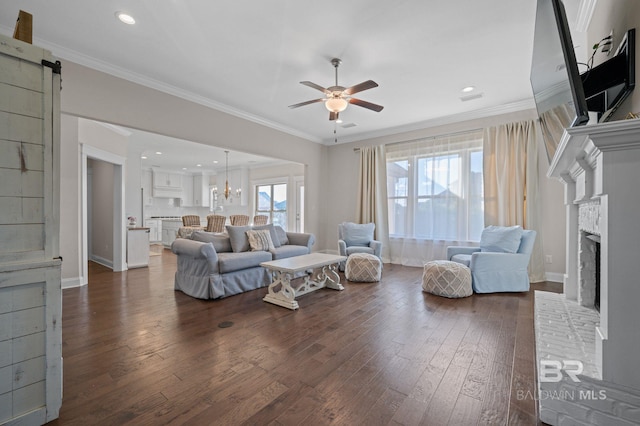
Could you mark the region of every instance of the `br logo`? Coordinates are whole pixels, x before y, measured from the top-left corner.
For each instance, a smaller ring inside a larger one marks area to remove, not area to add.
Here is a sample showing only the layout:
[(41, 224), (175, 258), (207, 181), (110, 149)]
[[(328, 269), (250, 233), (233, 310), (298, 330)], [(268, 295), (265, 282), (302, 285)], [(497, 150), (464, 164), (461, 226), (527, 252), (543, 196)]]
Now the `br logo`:
[(540, 363), (539, 378), (540, 382), (560, 382), (563, 377), (563, 370), (571, 380), (575, 382), (581, 382), (577, 376), (583, 372), (583, 362), (576, 360), (565, 360), (561, 361), (553, 360), (541, 360)]

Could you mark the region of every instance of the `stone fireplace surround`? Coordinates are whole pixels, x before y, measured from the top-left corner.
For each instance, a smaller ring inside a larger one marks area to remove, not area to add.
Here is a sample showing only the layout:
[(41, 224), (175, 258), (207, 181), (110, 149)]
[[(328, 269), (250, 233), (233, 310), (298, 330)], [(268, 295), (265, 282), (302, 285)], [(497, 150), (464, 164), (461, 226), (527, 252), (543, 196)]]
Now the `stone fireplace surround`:
[[(640, 120), (627, 120), (567, 129), (548, 170), (548, 177), (559, 179), (564, 184), (566, 213), (566, 269), (563, 295), (536, 291), (535, 304), (536, 351), (538, 375), (538, 400), (541, 421), (554, 425), (575, 424), (627, 425), (640, 424), (640, 223), (637, 219), (640, 215)], [(587, 240), (587, 234), (600, 235), (600, 271), (601, 297), (599, 314), (593, 307), (595, 256), (593, 243)], [(541, 373), (542, 362), (554, 362), (562, 367), (562, 378), (556, 382)], [(582, 370), (578, 372), (574, 361), (580, 361)], [(576, 372), (578, 381), (572, 379)]]

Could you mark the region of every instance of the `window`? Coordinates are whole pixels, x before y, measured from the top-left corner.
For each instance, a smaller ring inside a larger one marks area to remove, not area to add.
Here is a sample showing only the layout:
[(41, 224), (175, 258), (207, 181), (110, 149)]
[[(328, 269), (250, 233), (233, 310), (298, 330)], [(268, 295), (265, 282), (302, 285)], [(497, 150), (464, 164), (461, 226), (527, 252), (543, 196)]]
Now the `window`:
[(477, 131), (463, 136), (437, 138), (424, 141), (392, 145), (387, 148), (387, 181), (389, 226), (390, 236), (452, 241), (479, 241), (484, 224), (482, 135)]
[(269, 216), (269, 222), (280, 226), (286, 230), (287, 228), (287, 184), (262, 184), (256, 186), (256, 200), (255, 204), (256, 208), (256, 215), (260, 214)]

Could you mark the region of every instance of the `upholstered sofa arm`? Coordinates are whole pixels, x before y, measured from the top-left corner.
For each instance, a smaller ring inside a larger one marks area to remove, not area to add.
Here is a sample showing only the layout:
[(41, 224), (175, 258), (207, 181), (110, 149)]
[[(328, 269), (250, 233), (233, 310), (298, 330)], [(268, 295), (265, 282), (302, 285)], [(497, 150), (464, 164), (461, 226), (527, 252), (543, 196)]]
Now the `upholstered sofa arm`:
[(376, 240), (372, 240), (369, 244), (369, 247), (374, 250), (374, 255), (378, 257), (379, 259), (381, 256), (382, 244), (381, 242)]
[(511, 271), (521, 271), (527, 269), (530, 257), (530, 254), (509, 253), (487, 252), (477, 252), (472, 254), (470, 267), (474, 273), (480, 273), (487, 271), (495, 271), (497, 270), (503, 273)]
[(177, 239), (172, 243), (171, 248), (172, 252), (180, 257), (192, 259), (206, 259), (210, 272), (218, 272), (218, 255), (212, 243), (206, 243), (180, 238), (182, 239)]
[(447, 260), (451, 260), (452, 257), (456, 255), (462, 254), (467, 255), (471, 255), (476, 252), (480, 252), (480, 248), (478, 247), (462, 246), (451, 246), (447, 247)]
[(344, 240), (340, 239), (338, 241), (339, 255), (343, 256), (347, 256), (346, 249), (346, 243)]
[(290, 245), (306, 246), (309, 250), (311, 253), (311, 249), (315, 242), (315, 235), (311, 233), (305, 233), (287, 232), (286, 235)]

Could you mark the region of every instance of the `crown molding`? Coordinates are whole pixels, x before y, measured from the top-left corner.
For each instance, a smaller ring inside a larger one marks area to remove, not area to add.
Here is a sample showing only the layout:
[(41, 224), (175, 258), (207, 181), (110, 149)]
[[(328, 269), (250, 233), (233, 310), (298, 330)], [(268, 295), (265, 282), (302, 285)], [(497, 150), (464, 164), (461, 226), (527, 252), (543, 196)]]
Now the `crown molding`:
[(587, 32), (590, 23), (594, 13), (597, 2), (597, 0), (581, 0), (579, 5), (576, 22), (576, 31), (581, 32)]
[[(338, 143), (350, 143), (413, 131), (421, 130), (439, 126), (457, 123), (470, 120), (486, 118), (499, 115), (523, 111), (536, 108), (535, 102), (533, 98), (526, 99), (506, 104), (440, 117), (395, 127), (382, 129), (378, 131), (368, 132), (350, 136), (338, 137)], [(323, 144), (328, 145), (335, 145), (333, 137), (323, 140)]]
[[(50, 51), (56, 58), (70, 61), (89, 68), (156, 90), (235, 116), (273, 129), (317, 143), (322, 143), (321, 139), (314, 136), (246, 112), (242, 111), (230, 106), (148, 77), (77, 52), (46, 40), (34, 37), (33, 44)], [(3, 32), (10, 34), (13, 30), (4, 25), (0, 25)]]

